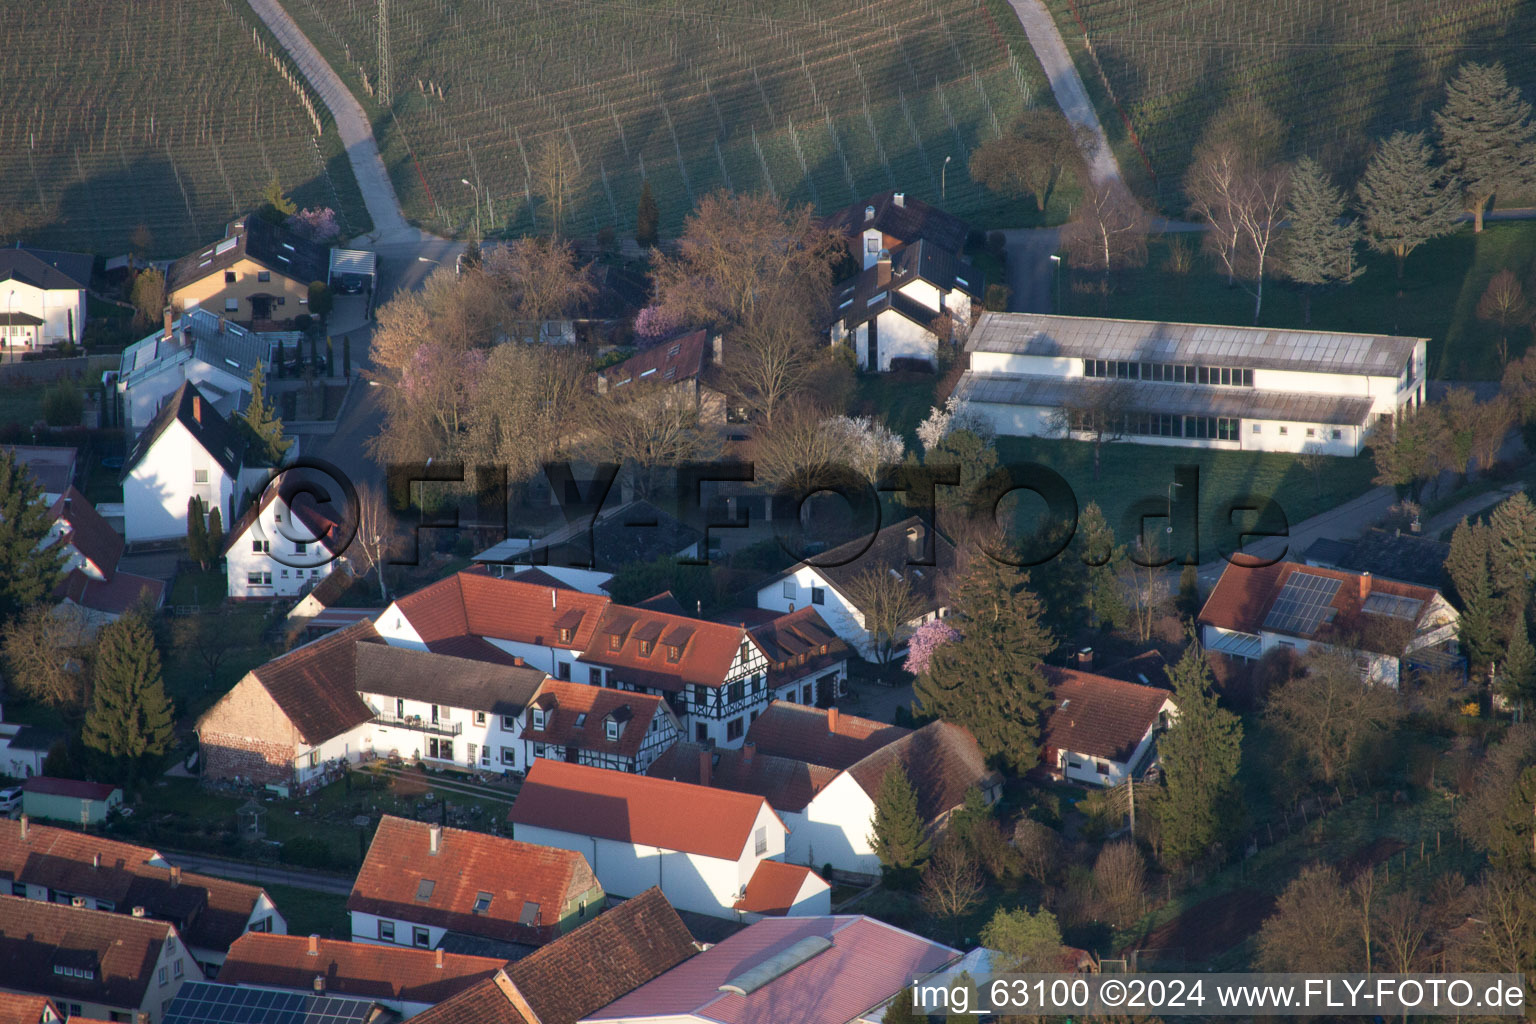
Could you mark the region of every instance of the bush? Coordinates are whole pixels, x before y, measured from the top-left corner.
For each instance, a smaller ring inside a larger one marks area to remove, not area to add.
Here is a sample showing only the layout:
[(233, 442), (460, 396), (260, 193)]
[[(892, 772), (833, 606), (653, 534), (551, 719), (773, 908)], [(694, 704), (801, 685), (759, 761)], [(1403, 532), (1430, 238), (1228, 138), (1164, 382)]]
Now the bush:
[(1011, 290), (1005, 285), (998, 283), (994, 283), (987, 286), (985, 295), (984, 304), (985, 309), (989, 311), (1006, 311), (1011, 294)]
[(335, 866), (335, 858), (332, 850), (328, 843), (319, 838), (302, 836), (286, 841), (281, 848), (280, 857), (281, 862), (319, 869), (327, 869)]
[(891, 371), (923, 372), (930, 373), (936, 372), (934, 365), (925, 359), (912, 357), (896, 357), (891, 360)]
[(79, 426), (84, 410), (84, 397), (79, 387), (72, 380), (62, 380), (45, 390), (42, 399), (42, 415), (49, 426)]

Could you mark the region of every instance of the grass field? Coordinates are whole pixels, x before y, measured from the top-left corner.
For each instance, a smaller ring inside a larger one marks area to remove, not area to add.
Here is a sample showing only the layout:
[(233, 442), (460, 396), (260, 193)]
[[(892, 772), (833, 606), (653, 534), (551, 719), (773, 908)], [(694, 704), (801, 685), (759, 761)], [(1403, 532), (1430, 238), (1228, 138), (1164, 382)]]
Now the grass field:
[[(1156, 176), (1152, 183), (1162, 203), (1178, 205), (1179, 183), (1194, 143), (1212, 113), (1231, 96), (1260, 96), (1291, 128), (1290, 153), (1312, 152), (1337, 172), (1353, 175), (1374, 138), (1398, 128), (1421, 129), (1442, 100), (1444, 80), (1463, 59), (1503, 59), (1516, 83), (1528, 78), (1536, 60), (1536, 22), (1517, 0), (1476, 0), (1455, 4), (1424, 0), (1384, 3), (1373, 0), (1291, 0), (1265, 5), (1239, 0), (1047, 0), (1091, 90), (1103, 121), (1139, 144)], [(1080, 47), (1086, 33), (1092, 51)], [(1110, 88), (1098, 81), (1100, 68)]]
[(297, 76), (243, 0), (144, 0), (131, 4), (102, 4), (94, 0), (10, 4), (4, 30), (6, 101), (0, 109), (0, 234), (38, 245), (112, 254), (127, 251), (140, 225), (149, 230), (151, 255), (173, 257), (219, 235), (226, 220), (252, 206), (275, 173), (299, 205), (335, 207), (348, 234), (370, 227), (349, 165), (324, 107)]
[(556, 138), (579, 154), (581, 187), (565, 230), (585, 234), (607, 225), (630, 232), (641, 179), (652, 183), (665, 231), (675, 231), (694, 200), (714, 189), (765, 190), (830, 211), (883, 189), (899, 189), (948, 207), (987, 226), (1039, 219), (1021, 204), (1000, 202), (970, 181), (965, 164), (976, 141), (1000, 129), (1028, 104), (1051, 102), (1050, 91), (1016, 20), (1003, 0), (862, 0), (830, 7), (805, 0), (776, 0), (584, 4), (547, 0), (512, 5), (489, 0), (392, 0), (390, 13), (393, 103), (385, 111), (371, 98), (378, 79), (376, 4), (373, 0), (293, 0), (288, 8), (371, 112), (399, 197), (412, 219), (439, 230), (463, 230), (474, 222), (476, 189), (492, 225), (517, 232), (530, 228), (528, 163), (545, 139)]
[[(1392, 259), (1368, 252), (1363, 261), (1367, 271), (1349, 287), (1316, 298), (1310, 328), (1429, 337), (1430, 377), (1450, 379), (1498, 379), (1503, 366), (1498, 343), (1506, 338), (1510, 358), (1519, 358), (1532, 339), (1528, 327), (1503, 332), (1475, 317), (1476, 305), (1493, 274), (1511, 269), (1529, 289), (1536, 264), (1536, 222), (1493, 222), (1479, 235), (1467, 228), (1421, 247), (1408, 258), (1403, 280), (1396, 279)], [(1167, 269), (1169, 245), (1198, 245), (1198, 235), (1153, 237), (1147, 267), (1126, 273), (1105, 306), (1098, 295), (1062, 290), (1064, 312), (1075, 315), (1106, 315), (1123, 318), (1251, 325), (1254, 299), (1243, 289), (1226, 287), (1225, 279), (1198, 255), (1192, 270), (1180, 274)], [(1266, 281), (1262, 326), (1303, 328), (1300, 296), (1278, 281)]]

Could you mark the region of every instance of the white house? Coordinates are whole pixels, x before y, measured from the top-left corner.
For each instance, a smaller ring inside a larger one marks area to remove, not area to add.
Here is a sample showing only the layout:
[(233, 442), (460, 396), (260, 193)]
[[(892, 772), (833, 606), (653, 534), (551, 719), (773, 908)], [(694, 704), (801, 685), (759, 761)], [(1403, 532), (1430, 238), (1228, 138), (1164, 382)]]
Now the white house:
[(842, 209), (824, 219), (823, 225), (844, 238), (851, 256), (866, 270), (875, 264), (881, 251), (895, 253), (901, 248), (923, 242), (937, 250), (957, 256), (963, 252), (968, 234), (968, 224), (956, 216), (900, 191), (885, 191)]
[(184, 381), (137, 438), (125, 462), (123, 485), (125, 530), (128, 543), (179, 539), (186, 536), (188, 499), (198, 496), (208, 509), (219, 508), (225, 524), (236, 521), (236, 504), (247, 487), (258, 489), (265, 484), (267, 469), (243, 465), (244, 442), (234, 426), (215, 410), (194, 384)]
[(578, 852), (586, 857), (604, 890), (619, 895), (634, 895), (658, 885), (674, 908), (734, 919), (736, 902), (742, 899), (761, 861), (784, 859), (786, 827), (765, 798), (597, 768), (542, 759), (535, 761), (509, 815), (516, 839)]
[[(581, 853), (386, 815), (381, 820), (347, 902), (354, 942), (428, 949), (438, 949), (450, 932), (511, 946), (543, 945), (598, 914), (604, 905), (604, 892)], [(508, 948), (509, 957), (520, 951)]]
[[(292, 503), (281, 485), (267, 487), (226, 532), (225, 554), (228, 596), (236, 600), (296, 597), (315, 586), (336, 570), (343, 543), (349, 540), (337, 518), (307, 498)], [(281, 483), (290, 482), (286, 474)]]
[(43, 347), (82, 340), (87, 314), (87, 296), (92, 272), (93, 256), (86, 254), (13, 247), (0, 250), (0, 349), (36, 350)]
[(304, 336), (297, 332), (253, 332), (207, 309), (192, 309), (175, 319), (167, 306), (162, 329), (127, 347), (122, 354), (116, 379), (126, 423), (131, 430), (143, 430), (151, 421), (164, 402), (185, 382), (193, 382), (206, 400), (228, 418), (241, 409), (250, 392), (250, 379), (258, 363), (268, 372), (275, 362), (281, 348), (295, 350)]
[[(948, 613), (942, 581), (955, 570), (956, 549), (945, 537), (927, 529), (919, 516), (913, 516), (882, 527), (872, 540), (862, 536), (814, 557), (815, 565), (804, 561), (758, 585), (756, 607), (786, 614), (809, 604), (844, 642), (866, 660), (880, 660), (885, 653), (876, 635), (867, 626), (866, 609), (859, 606), (869, 598), (859, 593), (857, 580), (870, 569), (904, 576), (920, 610), (907, 624), (910, 629)], [(893, 657), (904, 657), (906, 633), (894, 638)]]
[(1364, 679), (1397, 688), (1405, 669), (1456, 670), (1465, 666), (1457, 648), (1457, 612), (1436, 589), (1359, 573), (1283, 561), (1257, 568), (1228, 564), (1198, 617), (1202, 646), (1215, 657), (1250, 663), (1279, 648), (1302, 654), (1314, 647), (1352, 651)]
[[(919, 813), (930, 834), (942, 830), (954, 810), (964, 804), (966, 792), (975, 787), (990, 805), (1001, 795), (1001, 776), (988, 768), (973, 737), (959, 725), (937, 721), (913, 732), (837, 713), (777, 704), (758, 722), (770, 724), (770, 730), (752, 732), (777, 750), (795, 749), (818, 760), (764, 752), (751, 740), (740, 750), (711, 750), (695, 744), (678, 744), (650, 768), (651, 776), (760, 796), (768, 800), (788, 827), (785, 860), (818, 868), (828, 863), (839, 872), (866, 877), (879, 875), (880, 861), (869, 841), (876, 797), (885, 774), (893, 764), (901, 764), (916, 791)], [(829, 723), (825, 734), (817, 738), (813, 733), (817, 721)], [(869, 751), (853, 761), (846, 759), (859, 750)]]
[[(860, 369), (888, 371), (896, 359), (936, 366), (941, 343), (946, 344), (969, 328), (973, 305), (984, 293), (983, 274), (958, 256), (923, 240), (896, 251), (880, 250), (874, 263), (858, 274), (835, 287), (830, 337), (833, 344), (850, 343)], [(941, 338), (934, 331), (934, 322), (947, 313), (957, 327)]]
[(965, 410), (985, 420), (998, 435), (1069, 436), (1224, 449), (1357, 455), (1373, 426), (1423, 402), (1427, 338), (1010, 313), (984, 313), (965, 344), (971, 363), (955, 390)]
[(1156, 735), (1176, 720), (1177, 708), (1169, 691), (1081, 671), (1055, 668), (1048, 669), (1054, 703), (1043, 726), (1043, 765), (1054, 778), (1111, 788), (1131, 777), (1140, 777), (1153, 760)]

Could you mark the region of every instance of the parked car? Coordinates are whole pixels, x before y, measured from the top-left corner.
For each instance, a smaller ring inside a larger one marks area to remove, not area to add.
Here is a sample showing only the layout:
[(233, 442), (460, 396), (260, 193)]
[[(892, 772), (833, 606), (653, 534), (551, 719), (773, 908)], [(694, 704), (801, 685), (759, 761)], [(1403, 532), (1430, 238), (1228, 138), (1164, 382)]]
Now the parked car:
[(22, 803), (22, 789), (18, 787), (0, 789), (0, 815), (10, 818), (15, 818), (20, 814)]

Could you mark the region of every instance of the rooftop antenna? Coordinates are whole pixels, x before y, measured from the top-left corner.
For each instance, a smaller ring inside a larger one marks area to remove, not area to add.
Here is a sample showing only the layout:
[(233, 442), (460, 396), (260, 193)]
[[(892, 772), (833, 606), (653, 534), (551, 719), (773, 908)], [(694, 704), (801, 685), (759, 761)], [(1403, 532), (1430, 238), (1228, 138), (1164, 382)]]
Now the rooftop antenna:
[(380, 104), (386, 107), (390, 106), (392, 101), (391, 90), (391, 67), (389, 29), (389, 0), (379, 0), (378, 19), (378, 71), (379, 77), (378, 96)]

